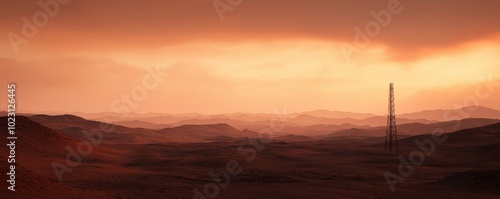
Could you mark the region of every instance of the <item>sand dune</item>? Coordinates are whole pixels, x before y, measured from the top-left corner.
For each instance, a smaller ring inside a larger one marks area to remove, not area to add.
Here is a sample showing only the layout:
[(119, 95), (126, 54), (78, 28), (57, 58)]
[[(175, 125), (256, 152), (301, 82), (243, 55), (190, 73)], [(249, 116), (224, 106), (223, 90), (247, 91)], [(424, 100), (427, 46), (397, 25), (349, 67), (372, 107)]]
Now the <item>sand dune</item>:
[[(64, 148), (68, 146), (73, 148), (77, 145), (78, 140), (69, 137), (62, 133), (42, 125), (23, 116), (17, 116), (16, 119), (16, 170), (16, 192), (6, 191), (2, 191), (2, 198), (31, 198), (36, 195), (39, 198), (68, 198), (82, 191), (81, 189), (75, 188), (66, 184), (59, 184), (51, 168), (51, 163), (56, 160), (64, 163), (67, 152)], [(2, 160), (6, 160), (5, 154), (9, 154), (6, 147), (0, 147), (0, 156)], [(0, 129), (7, 129), (6, 117), (0, 117)], [(0, 168), (7, 168), (6, 161), (0, 161)], [(87, 195), (92, 196), (100, 195), (90, 190)], [(4, 136), (2, 139), (2, 145), (5, 146), (7, 141)], [(6, 183), (2, 181), (2, 186), (7, 187)]]
[[(30, 152), (40, 150), (39, 152), (46, 154), (63, 149), (66, 145), (75, 144), (77, 140), (71, 138), (57, 131), (42, 125), (23, 116), (17, 116), (16, 119), (16, 127), (15, 131), (18, 140), (20, 140), (17, 146), (20, 151), (25, 152)], [(7, 129), (7, 117), (0, 117), (0, 129)], [(4, 137), (3, 141), (6, 141), (6, 138)], [(5, 147), (0, 148), (5, 150)]]

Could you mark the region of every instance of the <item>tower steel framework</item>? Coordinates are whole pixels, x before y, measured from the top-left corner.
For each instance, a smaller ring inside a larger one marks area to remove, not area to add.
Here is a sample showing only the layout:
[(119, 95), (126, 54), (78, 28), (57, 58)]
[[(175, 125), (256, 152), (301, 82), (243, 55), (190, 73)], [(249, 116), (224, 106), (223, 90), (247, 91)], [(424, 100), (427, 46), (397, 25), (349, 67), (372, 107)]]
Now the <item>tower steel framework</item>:
[(385, 147), (385, 151), (390, 150), (388, 151), (393, 151), (393, 150), (397, 151), (399, 150), (397, 134), (396, 121), (395, 111), (394, 92), (394, 87), (393, 83), (390, 83), (389, 96), (389, 104), (388, 108), (387, 127), (386, 132)]

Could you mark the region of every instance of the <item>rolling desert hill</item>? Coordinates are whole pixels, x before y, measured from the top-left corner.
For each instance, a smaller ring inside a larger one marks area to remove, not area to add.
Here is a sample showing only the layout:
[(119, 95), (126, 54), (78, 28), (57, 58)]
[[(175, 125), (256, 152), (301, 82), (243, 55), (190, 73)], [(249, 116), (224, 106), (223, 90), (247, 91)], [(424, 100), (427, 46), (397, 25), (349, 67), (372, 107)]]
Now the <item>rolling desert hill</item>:
[(176, 127), (162, 129), (158, 131), (158, 132), (167, 137), (178, 142), (203, 142), (209, 140), (221, 140), (221, 138), (242, 138), (256, 133), (249, 131), (241, 131), (227, 124), (223, 123), (217, 123), (219, 124), (199, 125), (184, 125)]
[[(63, 191), (62, 187), (56, 183), (54, 179), (45, 177), (41, 174), (34, 171), (44, 170), (51, 161), (65, 156), (65, 146), (76, 146), (77, 141), (63, 134), (31, 120), (23, 116), (17, 116), (15, 134), (17, 138), (15, 141), (16, 146), (16, 177), (18, 181), (16, 184), (16, 191), (21, 193), (24, 197), (28, 198), (32, 194), (39, 194), (45, 191), (47, 195), (56, 196), (58, 191)], [(6, 147), (0, 147), (0, 156), (3, 161), (0, 161), (1, 168), (8, 168), (6, 154), (10, 154)], [(7, 117), (0, 117), (0, 129), (7, 129)], [(17, 198), (10, 191), (6, 193), (2, 192), (2, 198)], [(2, 146), (6, 146), (9, 141), (6, 136), (2, 136), (1, 142)], [(7, 188), (7, 183), (2, 180), (1, 185)], [(45, 165), (44, 162), (50, 162)], [(50, 197), (41, 197), (45, 199)]]
[[(79, 140), (72, 138), (57, 130), (52, 129), (32, 120), (28, 117), (22, 116), (16, 116), (16, 169), (16, 192), (2, 192), (2, 198), (33, 198), (33, 196), (44, 199), (55, 198), (70, 198), (83, 192), (80, 188), (73, 186), (76, 184), (60, 183), (54, 172), (52, 163), (57, 162), (62, 164), (76, 159), (67, 160), (69, 152), (67, 148), (77, 151)], [(115, 150), (103, 148), (99, 146), (92, 146), (92, 149), (86, 148), (83, 150), (91, 150), (91, 156), (82, 159), (81, 167), (90, 173), (94, 172), (95, 168), (100, 171), (108, 169), (107, 165), (119, 161), (121, 154)], [(88, 197), (102, 198), (107, 195), (105, 192), (97, 190), (90, 190), (85, 193)], [(0, 128), (7, 129), (7, 117), (0, 117)], [(7, 147), (0, 147), (0, 158), (6, 160), (5, 154), (8, 154)], [(91, 176), (77, 171), (77, 179), (84, 179), (84, 176)], [(7, 161), (0, 161), (0, 168), (7, 168)], [(2, 145), (6, 145), (7, 141), (6, 137), (2, 137), (1, 141)], [(0, 183), (3, 187), (7, 187), (6, 181)], [(69, 177), (65, 179), (71, 181)]]
[(254, 122), (242, 121), (238, 120), (229, 118), (205, 118), (203, 119), (193, 119), (183, 120), (179, 122), (173, 123), (170, 124), (173, 126), (192, 125), (204, 125), (215, 124), (224, 123), (232, 126), (238, 128), (244, 129), (245, 127), (255, 123), (257, 122)]
[(113, 122), (113, 124), (122, 126), (130, 128), (141, 128), (157, 130), (165, 128), (173, 127), (172, 125), (168, 124), (161, 124), (153, 123), (145, 121), (139, 120), (123, 120), (125, 121), (121, 121)]
[(333, 137), (346, 136), (350, 136), (355, 137), (353, 136), (360, 137), (369, 137), (374, 136), (367, 131), (369, 130), (364, 129), (352, 128), (350, 129), (338, 131), (334, 133), (328, 135), (328, 137)]
[[(370, 126), (374, 127), (379, 126), (387, 122), (387, 118), (382, 116), (375, 116), (363, 119), (341, 118), (333, 118), (317, 117), (309, 115), (302, 114), (294, 118), (289, 121), (292, 125), (298, 125), (307, 126), (319, 124), (334, 125), (351, 124), (357, 126)], [(433, 122), (428, 120), (422, 119), (417, 119), (413, 120), (402, 118), (398, 118), (398, 123), (402, 124), (409, 123), (422, 123), (426, 124)]]
[(265, 121), (269, 120), (275, 116), (273, 114), (259, 113), (229, 113), (231, 114), (227, 114), (207, 115), (202, 118), (204, 119), (223, 118), (228, 118), (240, 121), (247, 122), (254, 122)]
[(199, 118), (195, 116), (191, 117), (192, 116), (185, 116), (165, 114), (164, 115), (150, 116), (143, 116), (133, 117), (129, 116), (125, 118), (121, 116), (109, 115), (110, 116), (104, 115), (100, 117), (84, 117), (87, 119), (91, 120), (104, 121), (108, 121), (112, 123), (118, 122), (131, 121), (143, 121), (151, 123), (160, 124), (170, 124), (183, 121), (183, 120), (187, 120), (197, 118)]
[[(397, 127), (398, 133), (402, 135), (410, 135), (429, 134), (436, 130), (441, 130), (446, 133), (453, 132), (459, 130), (480, 127), (489, 125), (494, 124), (500, 122), (500, 120), (496, 119), (471, 118), (470, 118), (466, 119), (454, 121), (439, 122), (428, 124), (416, 123), (398, 124)], [(385, 136), (386, 126), (381, 126), (379, 127), (371, 128), (367, 130), (368, 133), (375, 136)]]
[(57, 115), (53, 116), (49, 115), (35, 115), (28, 117), (31, 119), (53, 129), (59, 130), (69, 136), (78, 139), (86, 138), (82, 131), (101, 131), (104, 136), (104, 143), (145, 143), (161, 141), (168, 141), (168, 139), (160, 135), (154, 130), (142, 128), (130, 128), (118, 125), (110, 124), (97, 121), (89, 120), (77, 116), (65, 114), (67, 115)]
[(346, 124), (336, 125), (329, 125), (321, 124), (306, 126), (294, 126), (290, 125), (283, 129), (283, 131), (279, 134), (286, 134), (284, 135), (291, 134), (299, 135), (316, 136), (321, 136), (333, 133), (338, 131), (355, 128), (362, 129), (369, 129), (373, 127), (367, 126), (358, 126), (350, 124), (344, 123)]
[(125, 120), (113, 122), (115, 124), (132, 128), (162, 129), (165, 128), (186, 125), (205, 125), (221, 123), (225, 123), (230, 125), (238, 129), (243, 130), (252, 127), (258, 129), (269, 125), (269, 120), (255, 121), (245, 121), (232, 118), (216, 117), (211, 118), (184, 118), (181, 120), (175, 120), (175, 122), (160, 122), (164, 120), (155, 120), (158, 118), (137, 118), (133, 120)]
[[(464, 129), (449, 133), (444, 134), (447, 138), (445, 142), (439, 145), (453, 145), (459, 147), (463, 149), (470, 146), (482, 148), (490, 148), (497, 150), (500, 143), (500, 122), (496, 123), (485, 126)], [(414, 145), (414, 141), (417, 139), (422, 140), (430, 137), (430, 135), (418, 135), (399, 140), (401, 145)]]
[[(424, 134), (429, 134), (436, 130), (441, 130), (446, 133), (453, 132), (459, 130), (472, 128), (481, 127), (493, 124), (500, 122), (500, 120), (494, 119), (469, 118), (467, 119), (456, 121), (439, 122), (427, 124), (417, 123), (413, 123), (401, 124), (397, 125), (398, 134), (401, 137), (405, 137)], [(372, 127), (360, 127), (352, 126), (354, 127), (339, 129), (331, 128), (331, 130), (327, 129), (321, 130), (325, 134), (315, 135), (320, 138), (325, 139), (329, 137), (350, 136), (380, 137), (384, 137), (386, 134), (386, 126)]]
[[(16, 192), (8, 191), (2, 191), (2, 198), (6, 199), (33, 198), (34, 195), (37, 198), (43, 199), (66, 198), (73, 198), (80, 193), (82, 193), (81, 189), (73, 187), (68, 184), (62, 184), (53, 179), (54, 178), (44, 176), (37, 173), (33, 170), (28, 169), (22, 164), (16, 167), (16, 176), (17, 180), (16, 185)], [(85, 193), (86, 197), (93, 197), (98, 198), (103, 197), (107, 194), (94, 191), (88, 191)], [(0, 161), (0, 168), (5, 168), (8, 166), (5, 161)], [(7, 187), (7, 183), (3, 182), (0, 183), (3, 187)]]
[[(135, 113), (131, 114), (125, 119), (114, 113), (88, 114), (82, 113), (78, 113), (88, 120), (103, 121), (108, 121), (119, 126), (134, 128), (152, 129), (156, 130), (171, 127), (194, 124), (203, 125), (222, 123), (226, 123), (240, 130), (249, 129), (255, 131), (269, 126), (269, 121), (276, 115), (272, 114), (242, 113), (236, 113), (209, 115), (198, 114), (194, 113), (188, 114), (161, 114), (157, 113), (143, 114), (139, 114)], [(294, 134), (299, 133), (303, 130), (312, 133), (309, 135), (325, 135), (334, 132), (321, 130), (320, 125), (326, 125), (332, 127), (333, 130), (343, 130), (353, 128), (365, 129), (366, 126), (371, 127), (377, 127), (384, 126), (386, 122), (386, 117), (367, 113), (357, 113), (337, 111), (319, 110), (292, 113), (285, 114), (289, 126), (294, 126), (286, 132), (281, 132), (281, 135)], [(472, 118), (480, 119), (478, 118), (500, 119), (500, 111), (493, 109), (479, 106), (477, 107), (466, 107), (458, 109), (442, 110), (428, 110), (410, 113), (401, 114), (397, 114), (397, 121), (398, 125), (414, 123), (427, 124)], [(346, 128), (336, 128), (337, 125), (346, 125)], [(414, 130), (409, 130), (408, 134), (414, 134)], [(306, 127), (299, 130), (299, 127)], [(446, 116), (449, 118), (442, 118)]]
[(461, 130), (456, 132), (447, 134), (448, 138), (446, 142), (450, 142), (450, 144), (459, 145), (463, 146), (480, 144), (481, 145), (488, 145), (500, 143), (500, 123), (496, 123), (488, 126), (466, 129)]
[(279, 136), (274, 138), (274, 141), (289, 142), (299, 142), (312, 141), (317, 140), (316, 138), (307, 136), (300, 135), (296, 135), (290, 134), (289, 135), (285, 135)]
[[(324, 139), (328, 137), (351, 136), (367, 136), (365, 137), (373, 136), (378, 137), (385, 136), (386, 132), (386, 126), (371, 127), (367, 126), (358, 126), (350, 124), (345, 124), (341, 125), (316, 125), (299, 127), (295, 126), (287, 127), (284, 131), (284, 133), (317, 137)], [(456, 121), (439, 122), (426, 124), (418, 123), (397, 124), (398, 134), (403, 136), (407, 136), (423, 134), (428, 134), (437, 129), (441, 129), (445, 132), (452, 132), (458, 130), (484, 126), (500, 122), (500, 120), (494, 119), (469, 118), (467, 119)]]
[[(500, 111), (498, 110), (480, 106), (468, 106), (470, 107), (465, 107), (457, 109), (451, 109), (445, 110), (441, 109), (437, 110), (427, 110), (418, 112), (402, 114), (398, 115), (398, 117), (410, 119), (424, 119), (438, 121), (445, 121), (470, 118), (481, 118), (500, 119)], [(449, 118), (444, 118), (445, 115)]]
[[(229, 121), (227, 119), (188, 120), (185, 123), (196, 121), (195, 124), (186, 124), (182, 122), (172, 127), (157, 129), (135, 128), (131, 128), (119, 125), (113, 125), (97, 121), (87, 120), (78, 116), (68, 115), (48, 116), (50, 115), (35, 115), (28, 117), (46, 126), (64, 133), (69, 136), (78, 139), (85, 138), (81, 130), (86, 130), (99, 129), (100, 125), (109, 126), (113, 126), (113, 131), (104, 132), (106, 142), (115, 143), (144, 143), (167, 142), (196, 142), (233, 140), (229, 138), (240, 138), (249, 136), (239, 129), (249, 129), (249, 131), (254, 133), (260, 129), (269, 125), (269, 123), (261, 124), (252, 123), (247, 126), (243, 124), (238, 128), (226, 123), (220, 123), (220, 121)], [(275, 136), (294, 135), (320, 138), (348, 136), (363, 137), (373, 136), (378, 137), (385, 136), (385, 126), (371, 127), (366, 125), (361, 126), (345, 123), (338, 125), (332, 125), (288, 126), (282, 132), (278, 132)], [(441, 129), (445, 132), (450, 132), (458, 130), (483, 126), (496, 123), (500, 121), (495, 119), (479, 119), (471, 118), (458, 121), (452, 121), (432, 123), (400, 123), (400, 119), (398, 119), (398, 132), (402, 137), (410, 135), (427, 134), (431, 133), (434, 129)], [(365, 119), (366, 120), (380, 121), (382, 117), (377, 117), (379, 116)], [(137, 121), (138, 125), (145, 125), (145, 122)], [(338, 120), (336, 119), (330, 119), (326, 118), (326, 120)], [(304, 117), (312, 118), (308, 116), (300, 115)], [(157, 128), (163, 126), (158, 124)]]
[(43, 115), (34, 115), (29, 118), (33, 120), (64, 133), (67, 135), (76, 139), (81, 139), (85, 138), (82, 132), (84, 130), (88, 131), (99, 130), (101, 126), (110, 126), (114, 129), (110, 131), (103, 131), (104, 139), (103, 143), (108, 144), (152, 143), (165, 142), (203, 142), (217, 140), (221, 140), (222, 137), (233, 138), (240, 138), (256, 133), (251, 131), (241, 131), (225, 123), (205, 124), (193, 124), (159, 129), (131, 128), (119, 125), (110, 124), (97, 121), (87, 120), (78, 116), (68, 115), (59, 115), (55, 116)]
[(341, 111), (333, 111), (322, 109), (318, 109), (320, 110), (317, 110), (302, 112), (300, 114), (313, 116), (315, 117), (334, 118), (340, 119), (345, 118), (350, 118), (359, 120), (368, 118), (376, 116), (376, 115), (369, 113), (357, 113)]
[[(69, 137), (60, 132), (47, 127), (26, 117), (22, 116), (16, 116), (16, 124), (15, 131), (19, 144), (16, 146), (18, 150), (28, 153), (39, 150), (42, 150), (38, 152), (47, 154), (51, 154), (59, 151), (63, 151), (65, 146), (70, 145), (76, 145), (77, 140)], [(7, 117), (0, 117), (0, 129), (7, 129)], [(6, 144), (7, 140), (5, 135), (2, 139), (2, 145)], [(5, 146), (0, 149), (5, 149)]]

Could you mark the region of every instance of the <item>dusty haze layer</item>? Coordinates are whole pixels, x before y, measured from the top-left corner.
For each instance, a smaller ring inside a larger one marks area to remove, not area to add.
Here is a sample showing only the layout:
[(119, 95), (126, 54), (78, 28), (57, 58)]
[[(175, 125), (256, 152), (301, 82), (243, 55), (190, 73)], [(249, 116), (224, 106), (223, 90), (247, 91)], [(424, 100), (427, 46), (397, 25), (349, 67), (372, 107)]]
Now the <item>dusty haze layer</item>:
[[(395, 82), (398, 111), (402, 113), (426, 109), (451, 108), (473, 94), (482, 80), (498, 82), (500, 45), (498, 20), (500, 11), (499, 2), (494, 0), (468, 1), (363, 1), (359, 2), (331, 1), (245, 1), (224, 13), (222, 22), (211, 1), (155, 1), (137, 3), (118, 1), (69, 1), (66, 5), (58, 4), (58, 11), (24, 43), (13, 45), (10, 33), (23, 37), (23, 17), (32, 22), (33, 16), (43, 10), (35, 1), (11, 1), (3, 3), (0, 12), (2, 20), (0, 46), (0, 83), (15, 82), (19, 84), (18, 94), (23, 97), (21, 109), (28, 111), (76, 111), (99, 112), (111, 111), (113, 101), (140, 85), (147, 74), (146, 67), (160, 65), (164, 72), (162, 80), (133, 111), (140, 112), (185, 113), (271, 112), (273, 108), (286, 106), (295, 111), (323, 109), (377, 113), (386, 113), (387, 87), (389, 82)], [(366, 33), (366, 26), (378, 21), (379, 31), (368, 36), (369, 42), (360, 46), (355, 44), (361, 36), (356, 27)], [(494, 92), (479, 105), (500, 109), (498, 92)], [(347, 57), (341, 46), (356, 46), (356, 52)], [(383, 15), (390, 8), (396, 11), (390, 15), (390, 19)]]

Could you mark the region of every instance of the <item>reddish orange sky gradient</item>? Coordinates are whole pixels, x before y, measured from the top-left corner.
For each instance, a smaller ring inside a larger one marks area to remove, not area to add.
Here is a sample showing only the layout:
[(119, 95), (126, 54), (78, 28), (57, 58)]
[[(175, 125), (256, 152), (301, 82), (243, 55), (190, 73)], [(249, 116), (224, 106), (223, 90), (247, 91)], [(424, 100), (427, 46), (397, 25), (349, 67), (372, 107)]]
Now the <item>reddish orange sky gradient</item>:
[[(135, 87), (142, 85), (143, 78), (149, 74), (145, 68), (160, 65), (164, 72), (163, 80), (131, 111), (142, 112), (187, 113), (270, 112), (275, 108), (288, 107), (289, 112), (324, 109), (382, 114), (386, 113), (389, 82), (395, 82), (397, 112), (402, 113), (430, 109), (448, 109), (459, 105), (480, 105), (500, 109), (500, 22), (500, 0), (404, 0), (398, 1), (402, 12), (393, 15), (387, 27), (381, 27), (379, 35), (370, 38), (370, 44), (346, 59), (340, 44), (354, 45), (356, 34), (354, 27), (364, 28), (367, 23), (376, 20), (370, 13), (388, 9), (388, 3), (396, 0), (379, 1), (301, 0), (245, 0), (232, 11), (224, 13), (224, 21), (220, 20), (210, 0), (156, 0), (140, 2), (111, 0), (105, 1), (70, 1), (64, 5), (59, 5), (59, 12), (26, 43), (18, 45), (17, 54), (8, 37), (8, 33), (22, 35), (23, 17), (30, 18), (42, 9), (36, 1), (3, 1), (0, 10), (0, 83), (16, 82), (18, 86), (18, 108), (30, 112), (110, 112), (114, 101), (130, 94)], [(477, 104), (469, 103), (478, 92), (483, 95)], [(489, 79), (489, 89), (482, 88), (481, 79)]]

